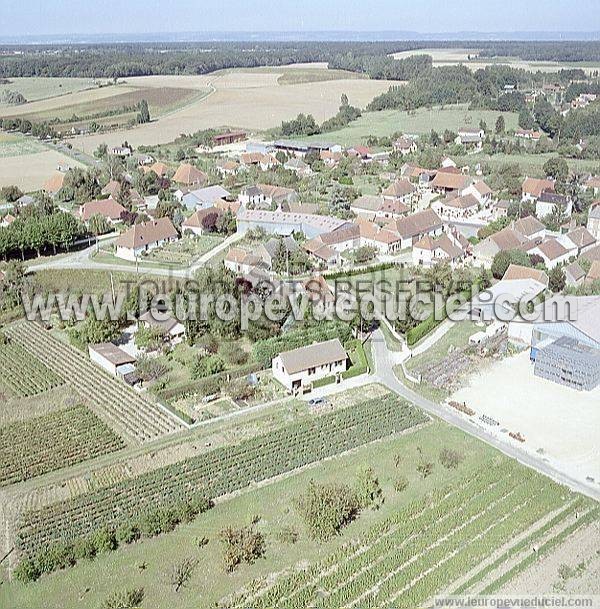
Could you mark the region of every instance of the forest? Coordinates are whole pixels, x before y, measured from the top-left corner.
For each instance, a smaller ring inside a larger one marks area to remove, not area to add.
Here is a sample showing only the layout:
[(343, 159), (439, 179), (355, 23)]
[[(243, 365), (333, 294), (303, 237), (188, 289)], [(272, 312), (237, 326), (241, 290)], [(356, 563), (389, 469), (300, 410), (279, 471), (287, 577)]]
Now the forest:
[(600, 41), (535, 42), (457, 41), (341, 42), (254, 42), (155, 43), (138, 43), (75, 45), (5, 45), (0, 47), (0, 78), (34, 76), (112, 78), (158, 74), (204, 74), (221, 69), (241, 67), (276, 66), (299, 62), (330, 62), (332, 66), (367, 73), (373, 77), (405, 80), (415, 75), (429, 60), (421, 58), (408, 60), (400, 68), (388, 55), (392, 53), (429, 48), (478, 48), (482, 57), (512, 56), (526, 60), (583, 62), (588, 61), (600, 61)]

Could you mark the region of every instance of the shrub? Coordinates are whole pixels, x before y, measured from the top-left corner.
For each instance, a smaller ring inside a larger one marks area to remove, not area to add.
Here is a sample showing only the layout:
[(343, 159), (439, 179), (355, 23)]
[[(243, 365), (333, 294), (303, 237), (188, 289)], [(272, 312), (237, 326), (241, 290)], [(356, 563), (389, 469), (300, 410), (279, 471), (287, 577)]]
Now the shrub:
[(73, 551), (75, 559), (85, 559), (92, 560), (96, 555), (96, 548), (93, 542), (90, 538), (82, 538), (77, 540), (76, 540), (73, 546)]
[(191, 578), (193, 571), (196, 566), (198, 561), (194, 558), (188, 557), (173, 567), (171, 573), (169, 580), (175, 592), (177, 592), (188, 583)]
[(223, 359), (217, 355), (210, 355), (204, 357), (198, 358), (194, 364), (192, 370), (192, 377), (196, 379), (207, 377), (211, 375), (219, 373), (225, 369), (225, 365)]
[(440, 463), (447, 469), (456, 469), (461, 462), (463, 461), (464, 457), (460, 452), (447, 448), (443, 448), (440, 452), (439, 459)]
[(423, 479), (427, 478), (433, 472), (434, 464), (431, 462), (425, 461), (421, 461), (417, 466), (417, 472), (421, 475)]
[(408, 486), (409, 483), (407, 478), (403, 476), (399, 476), (396, 480), (394, 484), (394, 488), (396, 492), (401, 492), (405, 490)]
[(255, 531), (253, 527), (244, 527), (237, 529), (229, 527), (221, 531), (220, 538), (224, 546), (223, 555), (224, 563), (226, 571), (231, 572), (240, 564), (244, 562), (250, 564), (265, 554), (265, 542), (262, 533)]
[(312, 538), (321, 541), (327, 541), (337, 534), (342, 528), (356, 517), (360, 507), (355, 493), (348, 485), (328, 484), (319, 484), (311, 481), (307, 490), (297, 501), (297, 506)]
[(36, 580), (40, 577), (41, 573), (37, 564), (33, 561), (29, 559), (25, 559), (20, 561), (20, 562), (13, 572), (15, 579), (24, 583), (28, 583)]
[(140, 606), (144, 598), (145, 594), (143, 588), (133, 589), (113, 592), (101, 605), (101, 609), (133, 609)]
[(280, 543), (294, 544), (298, 541), (299, 535), (296, 529), (291, 526), (285, 526), (276, 534), (277, 538)]
[(139, 528), (135, 524), (131, 523), (124, 523), (118, 527), (115, 534), (118, 544), (128, 544), (133, 542), (139, 539), (141, 535)]
[(219, 353), (230, 365), (234, 366), (238, 366), (247, 363), (248, 359), (248, 354), (242, 349), (234, 343), (224, 343), (219, 349)]
[(116, 549), (117, 545), (116, 537), (114, 532), (107, 528), (103, 528), (98, 530), (92, 535), (91, 540), (95, 548), (97, 553), (107, 552)]

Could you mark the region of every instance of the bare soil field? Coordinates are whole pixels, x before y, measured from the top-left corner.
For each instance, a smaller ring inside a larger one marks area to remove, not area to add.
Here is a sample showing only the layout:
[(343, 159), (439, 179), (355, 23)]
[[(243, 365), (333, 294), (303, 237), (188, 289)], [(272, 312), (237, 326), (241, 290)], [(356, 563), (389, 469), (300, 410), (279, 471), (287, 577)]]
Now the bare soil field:
[(600, 549), (599, 545), (600, 533), (600, 524), (596, 522), (578, 531), (569, 538), (554, 551), (537, 562), (502, 588), (498, 594), (532, 594), (555, 593), (593, 595), (600, 595)]
[(55, 151), (47, 150), (46, 151), (2, 158), (0, 165), (0, 187), (11, 185), (15, 185), (27, 192), (39, 190), (56, 169), (59, 164), (64, 164), (74, 167), (85, 167), (82, 164)]
[(421, 49), (401, 52), (392, 54), (395, 59), (402, 59), (412, 55), (421, 54), (432, 55), (434, 66), (464, 64), (473, 70), (482, 69), (489, 65), (502, 64), (507, 64), (513, 67), (532, 71), (553, 72), (563, 69), (572, 68), (580, 68), (585, 70), (588, 74), (600, 68), (600, 63), (576, 62), (529, 61), (514, 57), (499, 57), (495, 58), (477, 57), (479, 49), (474, 48), (452, 49)]
[(237, 127), (252, 130), (262, 130), (274, 127), (302, 112), (312, 113), (317, 121), (321, 122), (335, 114), (338, 109), (342, 93), (346, 93), (351, 104), (363, 107), (374, 97), (389, 88), (391, 81), (377, 81), (357, 78), (283, 85), (278, 82), (282, 72), (232, 71), (208, 76), (154, 76), (128, 79), (128, 83), (134, 86), (143, 82), (145, 87), (181, 87), (191, 89), (211, 88), (212, 92), (205, 97), (150, 123), (133, 129), (80, 137), (71, 140), (75, 147), (92, 150), (105, 141), (108, 145), (118, 145), (125, 139), (135, 146), (169, 143), (182, 133), (191, 133), (200, 129), (223, 126)]

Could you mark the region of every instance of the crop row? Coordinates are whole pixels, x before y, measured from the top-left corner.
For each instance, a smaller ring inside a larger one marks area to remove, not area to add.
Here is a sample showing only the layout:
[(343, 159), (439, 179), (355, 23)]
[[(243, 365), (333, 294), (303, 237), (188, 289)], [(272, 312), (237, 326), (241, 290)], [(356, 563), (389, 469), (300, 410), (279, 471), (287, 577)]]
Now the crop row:
[(419, 410), (394, 396), (388, 395), (293, 424), (244, 441), (236, 445), (223, 447), (191, 459), (158, 469), (138, 477), (24, 514), (18, 534), (18, 546), (22, 554), (33, 555), (48, 544), (69, 541), (87, 535), (100, 528), (118, 526), (147, 506), (160, 503), (164, 500), (185, 500), (192, 495), (202, 494), (208, 498), (215, 498), (244, 488), (253, 482), (265, 480), (411, 427), (428, 420)]
[(81, 405), (57, 411), (26, 421), (14, 423), (0, 429), (0, 486), (6, 485), (25, 480), (111, 452), (124, 448), (124, 442), (102, 421), (87, 408)]
[(62, 378), (50, 370), (26, 351), (17, 345), (11, 344), (0, 345), (0, 369), (2, 373), (1, 381), (9, 390), (13, 394), (18, 397), (27, 397), (47, 391), (64, 383)]
[(494, 467), (440, 495), (433, 502), (413, 503), (372, 529), (364, 536), (304, 570), (283, 576), (274, 583), (249, 596), (240, 595), (231, 606), (238, 607), (297, 609), (317, 603), (323, 608), (358, 607), (418, 606), (450, 584), (516, 535), (526, 530), (545, 515), (566, 502), (564, 490), (546, 479), (509, 462), (505, 462), (500, 466)]
[(121, 435), (133, 442), (146, 442), (181, 429), (181, 424), (157, 404), (142, 397), (118, 379), (110, 375), (91, 362), (86, 356), (58, 340), (36, 323), (24, 322), (7, 329), (6, 334), (13, 340), (44, 363), (50, 370), (66, 379), (87, 400), (98, 410)]

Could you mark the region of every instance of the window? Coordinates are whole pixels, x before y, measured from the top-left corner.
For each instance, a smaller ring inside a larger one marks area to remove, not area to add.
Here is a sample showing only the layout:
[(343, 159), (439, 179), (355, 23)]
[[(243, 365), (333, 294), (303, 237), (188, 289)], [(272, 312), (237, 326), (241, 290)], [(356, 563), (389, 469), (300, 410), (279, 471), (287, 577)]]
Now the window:
[(312, 367), (308, 369), (308, 373), (310, 375), (308, 376), (316, 374), (315, 373), (315, 367)]

